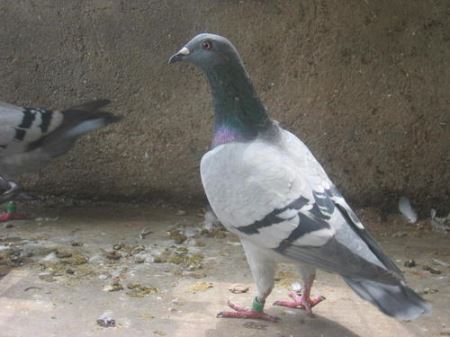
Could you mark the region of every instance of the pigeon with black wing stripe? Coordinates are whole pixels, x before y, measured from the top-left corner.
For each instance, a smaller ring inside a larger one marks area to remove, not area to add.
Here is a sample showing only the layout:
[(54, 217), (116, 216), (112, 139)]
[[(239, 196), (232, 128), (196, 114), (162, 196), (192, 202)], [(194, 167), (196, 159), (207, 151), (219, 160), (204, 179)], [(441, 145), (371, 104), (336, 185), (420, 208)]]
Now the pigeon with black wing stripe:
[(276, 264), (281, 261), (294, 263), (299, 266), (304, 285), (302, 294), (290, 293), (293, 301), (279, 301), (274, 304), (297, 308), (302, 308), (310, 312), (312, 307), (321, 301), (323, 297), (311, 298), (310, 293), (315, 276), (316, 268), (341, 275), (345, 281), (358, 295), (374, 304), (384, 313), (399, 319), (410, 320), (431, 312), (431, 307), (407, 285), (400, 271), (364, 227), (306, 146), (293, 134), (283, 129), (269, 117), (251, 82), (237, 51), (230, 41), (223, 37), (211, 34), (199, 34), (169, 59), (169, 63), (188, 61), (197, 66), (205, 73), (212, 91), (215, 121), (212, 149), (204, 155), (201, 161), (201, 178), (209, 203), (222, 224), (240, 237), (257, 289), (257, 294), (250, 309), (246, 309), (229, 302), (234, 311), (219, 313), (221, 317), (257, 318), (268, 320), (277, 320), (264, 312), (264, 304), (273, 287)]
[[(53, 158), (62, 155), (72, 147), (79, 136), (117, 121), (121, 119), (108, 112), (100, 111), (111, 101), (104, 99), (91, 101), (62, 111), (51, 110), (40, 108), (24, 108), (0, 102), (0, 203), (15, 199), (21, 192), (21, 186), (12, 179), (21, 174), (35, 171), (43, 166)], [(19, 217), (15, 212), (8, 212), (0, 215), (0, 221), (10, 220)]]

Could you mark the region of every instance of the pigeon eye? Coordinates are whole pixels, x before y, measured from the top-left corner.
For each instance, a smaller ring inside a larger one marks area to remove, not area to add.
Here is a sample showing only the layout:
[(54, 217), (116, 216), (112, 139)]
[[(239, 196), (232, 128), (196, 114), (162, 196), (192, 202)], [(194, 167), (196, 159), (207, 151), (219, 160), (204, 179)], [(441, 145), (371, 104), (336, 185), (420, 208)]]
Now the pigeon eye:
[(203, 40), (205, 41), (202, 41), (201, 45), (203, 49), (208, 50), (210, 50), (212, 48), (212, 44), (211, 41), (207, 40)]

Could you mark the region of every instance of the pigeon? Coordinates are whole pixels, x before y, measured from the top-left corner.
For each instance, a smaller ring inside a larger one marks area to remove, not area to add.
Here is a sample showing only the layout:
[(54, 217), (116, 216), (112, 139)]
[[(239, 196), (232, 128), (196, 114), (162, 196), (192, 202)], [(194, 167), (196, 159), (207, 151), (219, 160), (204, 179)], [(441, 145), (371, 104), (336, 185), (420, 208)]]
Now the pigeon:
[[(89, 132), (120, 120), (118, 116), (100, 110), (111, 102), (105, 99), (91, 101), (62, 111), (51, 110), (40, 108), (25, 108), (0, 102), (0, 203), (16, 199), (22, 192), (21, 185), (13, 179), (19, 175), (35, 171), (47, 164), (51, 159), (67, 152), (74, 144), (78, 137)], [(8, 212), (0, 216), (0, 221), (15, 219), (15, 212)]]
[(239, 236), (258, 291), (250, 309), (228, 302), (233, 311), (220, 312), (217, 317), (264, 319), (272, 322), (279, 319), (264, 312), (265, 302), (274, 285), (274, 276), (278, 262), (288, 262), (297, 265), (303, 282), (303, 292), (290, 292), (291, 300), (278, 301), (273, 304), (294, 308), (304, 309), (310, 314), (312, 308), (325, 298), (321, 296), (311, 297), (311, 290), (317, 269), (339, 274), (354, 292), (380, 309), (383, 313), (401, 320), (412, 320), (422, 315), (431, 313), (431, 306), (407, 286), (400, 270), (386, 254), (361, 222), (305, 144), (270, 118), (251, 81), (237, 50), (229, 40), (218, 35), (204, 33), (196, 36), (169, 59), (169, 63), (187, 61), (201, 69), (206, 76), (211, 89), (214, 111), (214, 131), (211, 149), (202, 157), (200, 167), (201, 179), (208, 201), (221, 223), (230, 231)]

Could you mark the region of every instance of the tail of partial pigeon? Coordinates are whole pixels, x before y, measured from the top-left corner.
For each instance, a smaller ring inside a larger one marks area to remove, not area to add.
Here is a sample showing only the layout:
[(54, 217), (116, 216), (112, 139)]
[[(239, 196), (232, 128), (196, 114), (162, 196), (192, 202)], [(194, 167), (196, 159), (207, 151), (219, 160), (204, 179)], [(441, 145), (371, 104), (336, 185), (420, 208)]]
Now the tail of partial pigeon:
[(89, 132), (120, 120), (121, 118), (105, 111), (99, 111), (111, 101), (104, 99), (102, 100), (95, 100), (76, 106), (70, 108), (61, 112), (63, 116), (62, 124), (53, 132), (29, 145), (27, 150), (31, 151), (40, 147), (52, 157), (61, 155), (68, 151), (73, 145), (78, 137)]
[(10, 178), (39, 169), (51, 159), (67, 152), (74, 144), (78, 137), (89, 132), (120, 120), (121, 118), (101, 110), (111, 101), (104, 99), (91, 101), (62, 111), (55, 111), (38, 108), (24, 108), (1, 103), (0, 108), (0, 173)]
[(395, 285), (389, 284), (383, 284), (375, 281), (362, 279), (355, 279), (344, 277), (346, 282), (359, 296), (377, 306), (383, 313), (401, 320), (412, 320), (417, 318), (422, 315), (431, 315), (431, 306), (427, 303), (417, 294), (413, 290), (401, 283)]

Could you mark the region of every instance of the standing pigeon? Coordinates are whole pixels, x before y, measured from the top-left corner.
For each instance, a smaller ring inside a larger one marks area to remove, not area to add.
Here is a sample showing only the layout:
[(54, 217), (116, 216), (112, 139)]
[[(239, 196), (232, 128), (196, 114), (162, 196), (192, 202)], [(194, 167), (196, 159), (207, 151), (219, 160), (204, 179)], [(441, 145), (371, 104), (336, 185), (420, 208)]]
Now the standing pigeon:
[(274, 304), (295, 308), (302, 308), (309, 312), (323, 297), (311, 298), (310, 293), (315, 276), (316, 268), (341, 275), (345, 281), (358, 295), (374, 304), (384, 313), (399, 319), (410, 320), (431, 312), (431, 307), (405, 283), (401, 272), (364, 227), (306, 146), (295, 136), (270, 119), (252, 84), (236, 49), (227, 38), (211, 34), (200, 34), (195, 37), (178, 52), (170, 58), (169, 63), (186, 60), (198, 66), (206, 75), (212, 90), (215, 120), (212, 149), (204, 155), (201, 161), (201, 178), (208, 199), (213, 210), (225, 227), (240, 237), (258, 292), (250, 310), (231, 303), (229, 305), (234, 311), (220, 313), (218, 317), (258, 318), (273, 321), (277, 318), (264, 313), (264, 304), (273, 287), (276, 264), (281, 261), (294, 263), (299, 266), (304, 285), (302, 294), (290, 293), (291, 301), (279, 301)]
[[(116, 122), (121, 119), (108, 112), (98, 111), (108, 104), (109, 100), (102, 99), (92, 101), (61, 111), (55, 111), (39, 108), (24, 108), (0, 102), (0, 202), (5, 202), (13, 199), (21, 193), (21, 188), (19, 184), (11, 179), (23, 173), (31, 172), (38, 169), (47, 163), (50, 159), (63, 154), (71, 148), (79, 136), (111, 123)], [(0, 215), (0, 221), (8, 221), (18, 216), (12, 211)]]

